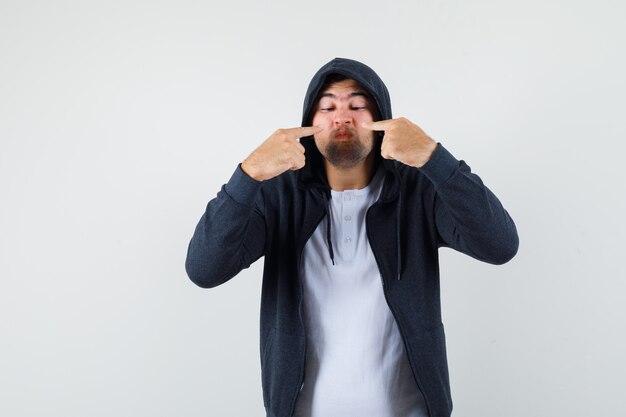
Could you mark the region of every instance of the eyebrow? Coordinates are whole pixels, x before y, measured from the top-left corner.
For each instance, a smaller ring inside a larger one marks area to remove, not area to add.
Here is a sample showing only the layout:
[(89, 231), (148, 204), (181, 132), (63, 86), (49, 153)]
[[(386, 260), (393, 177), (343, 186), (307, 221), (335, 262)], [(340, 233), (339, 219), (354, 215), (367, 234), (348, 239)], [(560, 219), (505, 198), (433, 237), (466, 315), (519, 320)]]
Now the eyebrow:
[[(357, 90), (351, 93), (350, 92), (349, 98), (361, 96), (361, 97), (370, 98), (369, 94), (362, 90)], [(324, 93), (319, 97), (321, 98), (326, 97), (333, 98), (337, 98), (337, 96), (331, 93)]]

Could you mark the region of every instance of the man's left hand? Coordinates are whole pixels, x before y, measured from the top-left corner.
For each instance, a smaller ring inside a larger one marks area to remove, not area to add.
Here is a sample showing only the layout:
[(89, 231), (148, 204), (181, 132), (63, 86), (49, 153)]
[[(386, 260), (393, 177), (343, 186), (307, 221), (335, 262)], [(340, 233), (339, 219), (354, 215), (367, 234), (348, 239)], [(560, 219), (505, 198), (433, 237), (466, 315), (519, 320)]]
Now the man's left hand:
[(417, 168), (421, 167), (429, 161), (437, 146), (437, 142), (428, 136), (421, 128), (402, 116), (401, 118), (384, 120), (375, 122), (365, 122), (361, 125), (365, 128), (376, 131), (385, 131), (381, 148), (381, 154), (383, 158), (396, 160), (407, 165)]

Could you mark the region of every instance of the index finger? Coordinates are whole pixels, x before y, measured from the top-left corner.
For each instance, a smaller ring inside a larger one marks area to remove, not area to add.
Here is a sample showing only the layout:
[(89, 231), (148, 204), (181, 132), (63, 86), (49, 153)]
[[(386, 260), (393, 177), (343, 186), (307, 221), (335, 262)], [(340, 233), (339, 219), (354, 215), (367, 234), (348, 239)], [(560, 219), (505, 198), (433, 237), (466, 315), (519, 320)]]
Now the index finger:
[(324, 129), (320, 126), (311, 126), (307, 127), (300, 127), (289, 129), (287, 129), (289, 133), (294, 135), (294, 137), (299, 138), (310, 136), (323, 130)]
[(363, 122), (362, 125), (364, 128), (376, 131), (384, 131), (388, 129), (390, 127), (394, 120), (392, 119), (386, 119), (388, 120), (384, 120), (373, 122)]

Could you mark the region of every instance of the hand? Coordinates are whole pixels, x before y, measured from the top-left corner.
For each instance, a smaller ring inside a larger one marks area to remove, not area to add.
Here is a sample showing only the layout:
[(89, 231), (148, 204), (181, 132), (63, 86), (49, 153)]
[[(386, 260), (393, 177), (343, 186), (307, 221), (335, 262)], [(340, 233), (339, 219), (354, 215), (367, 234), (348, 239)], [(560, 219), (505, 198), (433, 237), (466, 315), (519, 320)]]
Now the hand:
[(381, 148), (381, 154), (383, 158), (395, 160), (418, 169), (429, 161), (437, 146), (437, 142), (431, 138), (419, 127), (407, 119), (402, 117), (401, 118), (384, 120), (375, 122), (365, 122), (361, 125), (365, 128), (376, 131), (385, 131)]
[(305, 149), (299, 142), (299, 138), (310, 136), (323, 130), (322, 127), (315, 126), (311, 127), (301, 127), (285, 129), (278, 129), (244, 160), (241, 166), (242, 170), (249, 176), (257, 181), (261, 181), (269, 179), (279, 175), (288, 170), (296, 170), (302, 168), (305, 163)]

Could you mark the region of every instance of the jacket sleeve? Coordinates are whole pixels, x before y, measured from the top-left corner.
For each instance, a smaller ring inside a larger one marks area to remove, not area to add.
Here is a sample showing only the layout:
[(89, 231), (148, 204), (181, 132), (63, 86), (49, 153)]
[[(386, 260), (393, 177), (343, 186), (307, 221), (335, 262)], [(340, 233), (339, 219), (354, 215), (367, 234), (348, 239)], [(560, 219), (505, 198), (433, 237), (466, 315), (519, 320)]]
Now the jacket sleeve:
[(493, 264), (504, 264), (513, 258), (518, 250), (519, 240), (515, 224), (496, 196), (487, 188), (476, 174), (472, 173), (470, 167), (463, 161), (458, 160), (439, 143), (436, 150), (428, 162), (420, 169), (435, 186), (435, 222), (438, 234), (438, 246), (447, 246), (480, 260)]
[(189, 245), (185, 265), (186, 271), (190, 279), (197, 285), (204, 288), (214, 287), (227, 281), (261, 257), (264, 253), (266, 231), (260, 192), (262, 183), (251, 178), (244, 173), (239, 165), (228, 182), (221, 188), (216, 197), (209, 202), (197, 226)]

